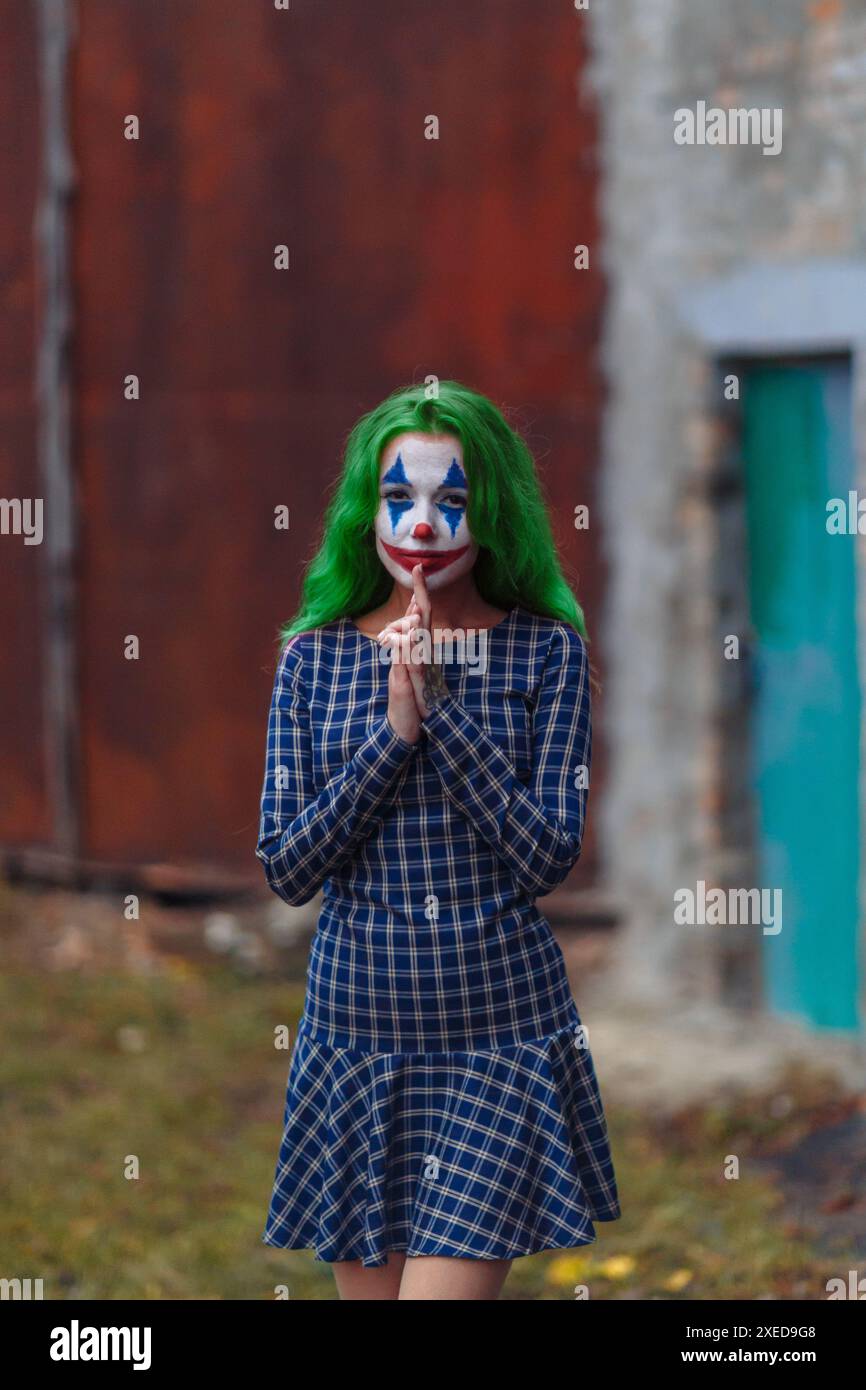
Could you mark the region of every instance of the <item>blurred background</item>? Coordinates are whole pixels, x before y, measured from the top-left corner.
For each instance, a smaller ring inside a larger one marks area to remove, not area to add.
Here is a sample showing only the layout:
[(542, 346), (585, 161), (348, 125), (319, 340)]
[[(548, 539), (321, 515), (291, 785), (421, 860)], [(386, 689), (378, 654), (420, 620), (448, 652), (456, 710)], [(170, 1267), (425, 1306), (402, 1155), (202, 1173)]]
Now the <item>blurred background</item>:
[[(816, 1298), (866, 1256), (861, 689), (866, 658), (864, 544), (856, 523), (866, 455), (866, 10), (855, 0), (439, 0), (251, 0), (0, 0), (0, 174), (7, 195), (0, 221), (0, 490), (2, 494), (0, 914), (3, 1139), (0, 1279), (43, 1278), (46, 1298), (208, 1298), (335, 1297), (327, 1265), (260, 1245), (279, 1139), (288, 1055), (273, 1046), (275, 1028), (296, 1026), (317, 903), (292, 909), (265, 892), (255, 852), (267, 713), (280, 625), (293, 616), (350, 425), (398, 385), (431, 377), (460, 379), (500, 404), (534, 450), (565, 572), (585, 609), (597, 675), (592, 797), (585, 851), (564, 887), (542, 902), (565, 953), (609, 1114), (624, 1216), (588, 1248), (517, 1261), (506, 1298), (567, 1299), (578, 1282), (607, 1298)], [(674, 141), (678, 110), (774, 112), (782, 146)], [(779, 890), (783, 924), (678, 922), (675, 894)], [(42, 543), (27, 543), (25, 502), (44, 503)], [(830, 534), (826, 507), (842, 499), (851, 525)]]

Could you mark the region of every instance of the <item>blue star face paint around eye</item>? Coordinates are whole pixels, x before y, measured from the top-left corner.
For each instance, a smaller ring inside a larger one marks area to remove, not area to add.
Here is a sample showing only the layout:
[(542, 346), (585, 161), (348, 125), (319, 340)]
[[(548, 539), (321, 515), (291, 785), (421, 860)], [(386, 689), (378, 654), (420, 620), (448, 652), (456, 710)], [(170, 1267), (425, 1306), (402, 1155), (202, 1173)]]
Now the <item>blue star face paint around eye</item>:
[(382, 453), (380, 464), (380, 504), (376, 519), (377, 553), (388, 572), (404, 587), (411, 588), (413, 567), (421, 562), (429, 589), (441, 588), (471, 570), (479, 550), (470, 533), (466, 517), (468, 490), (460, 442), (455, 436), (408, 433), (391, 440)]
[[(466, 509), (465, 500), (457, 506), (447, 498), (439, 503), (440, 509), (450, 529), (452, 539), (455, 535)], [(441, 486), (450, 489), (461, 489), (466, 491), (466, 480), (462, 469), (454, 457)]]
[(401, 456), (398, 453), (396, 461), (382, 478), (382, 485), (394, 489), (384, 495), (390, 517), (392, 534), (396, 534), (398, 523), (404, 512), (412, 506), (411, 500), (398, 500), (401, 491), (408, 493), (409, 487)]
[(467, 485), (465, 475), (456, 457), (452, 459), (448, 472), (442, 482), (442, 486), (446, 488), (460, 488), (467, 491)]

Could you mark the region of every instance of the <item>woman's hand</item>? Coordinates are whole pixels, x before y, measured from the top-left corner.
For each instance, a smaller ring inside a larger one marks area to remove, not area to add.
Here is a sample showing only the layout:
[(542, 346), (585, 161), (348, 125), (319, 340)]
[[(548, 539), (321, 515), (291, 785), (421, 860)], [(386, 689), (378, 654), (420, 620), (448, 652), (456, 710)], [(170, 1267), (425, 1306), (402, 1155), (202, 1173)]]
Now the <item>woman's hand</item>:
[(441, 664), (432, 661), (433, 650), (431, 626), (431, 605), (422, 566), (418, 564), (413, 570), (413, 598), (407, 611), (410, 616), (418, 618), (417, 633), (426, 635), (432, 660), (429, 663), (413, 663), (410, 667), (410, 674), (419, 715), (422, 720), (428, 717), (434, 707), (449, 693)]
[(378, 634), (380, 645), (391, 649), (391, 659), (388, 688), (388, 720), (395, 733), (410, 743), (416, 743), (420, 737), (420, 716), (410, 674), (410, 666), (401, 657), (402, 642), (398, 639), (405, 637), (408, 643), (412, 629), (417, 626), (418, 618), (407, 611), (406, 617), (390, 624)]
[(431, 606), (421, 564), (413, 569), (413, 596), (403, 617), (388, 624), (378, 635), (381, 645), (391, 647), (392, 662), (389, 690), (390, 695), (395, 667), (399, 665), (402, 673), (407, 675), (419, 721), (427, 717), (435, 706), (448, 692), (440, 663), (412, 661), (412, 648), (421, 640), (427, 639), (432, 657), (432, 634), (430, 630)]

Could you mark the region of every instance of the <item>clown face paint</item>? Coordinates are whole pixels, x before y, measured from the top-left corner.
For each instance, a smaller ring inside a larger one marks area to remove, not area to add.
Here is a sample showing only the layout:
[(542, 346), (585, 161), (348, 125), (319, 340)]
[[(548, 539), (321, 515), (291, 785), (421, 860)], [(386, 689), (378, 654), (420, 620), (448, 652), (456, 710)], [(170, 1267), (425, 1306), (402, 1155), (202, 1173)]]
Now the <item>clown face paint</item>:
[(472, 569), (479, 550), (466, 523), (467, 484), (460, 441), (454, 436), (405, 433), (390, 441), (383, 452), (380, 464), (380, 504), (375, 524), (377, 552), (385, 568), (398, 583), (411, 590), (413, 566), (421, 562), (428, 590), (443, 588)]

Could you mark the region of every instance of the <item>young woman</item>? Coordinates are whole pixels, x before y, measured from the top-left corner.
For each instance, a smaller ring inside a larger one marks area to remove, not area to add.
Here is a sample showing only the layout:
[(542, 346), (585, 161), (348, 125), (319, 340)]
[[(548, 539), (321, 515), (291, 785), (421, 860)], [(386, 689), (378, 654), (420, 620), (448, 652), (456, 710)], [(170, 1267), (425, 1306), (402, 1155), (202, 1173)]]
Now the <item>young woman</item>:
[(591, 752), (589, 669), (582, 612), (562, 576), (530, 451), (489, 400), (454, 382), (441, 382), (434, 400), (420, 386), (398, 391), (357, 423), (348, 440), (342, 477), (327, 512), (323, 542), (306, 575), (300, 612), (284, 633), (271, 704), (258, 854), (272, 890), (296, 905), (325, 890), (309, 962), (305, 1005), (290, 1065), (283, 1134), (263, 1241), (287, 1249), (309, 1248), (332, 1266), (343, 1299), (496, 1299), (514, 1257), (594, 1241), (594, 1221), (615, 1220), (620, 1211), (600, 1092), (559, 949), (535, 901), (562, 882), (581, 851)]

